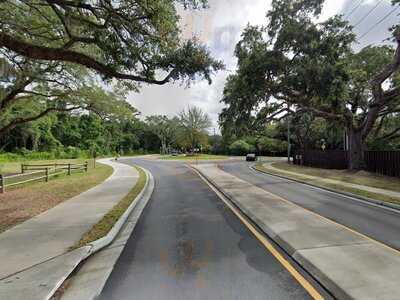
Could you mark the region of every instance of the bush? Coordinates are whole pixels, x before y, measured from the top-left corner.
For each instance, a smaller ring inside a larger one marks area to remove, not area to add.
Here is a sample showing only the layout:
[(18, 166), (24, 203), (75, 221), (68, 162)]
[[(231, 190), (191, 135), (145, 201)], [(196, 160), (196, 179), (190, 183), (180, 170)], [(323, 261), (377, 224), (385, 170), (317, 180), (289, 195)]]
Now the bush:
[(287, 149), (287, 142), (280, 140), (267, 137), (264, 137), (259, 140), (258, 144), (261, 151), (264, 155), (281, 155), (286, 153)]
[(50, 152), (32, 152), (28, 154), (23, 156), (24, 159), (31, 160), (51, 160), (56, 158), (54, 153)]
[(243, 140), (237, 140), (230, 145), (229, 148), (230, 153), (234, 155), (245, 155), (251, 151), (253, 147), (249, 144)]
[(8, 162), (19, 161), (21, 158), (21, 156), (15, 153), (4, 153), (0, 154), (0, 162)]
[(65, 155), (68, 156), (63, 158), (69, 158), (73, 159), (82, 157), (84, 156), (81, 149), (78, 148), (70, 146), (69, 146), (66, 148)]
[(58, 148), (51, 152), (44, 152), (30, 151), (24, 148), (19, 149), (16, 153), (4, 153), (0, 154), (0, 162), (11, 162), (15, 161), (36, 160), (43, 160), (66, 159), (89, 158), (88, 152), (75, 147), (67, 147), (66, 149), (62, 148)]

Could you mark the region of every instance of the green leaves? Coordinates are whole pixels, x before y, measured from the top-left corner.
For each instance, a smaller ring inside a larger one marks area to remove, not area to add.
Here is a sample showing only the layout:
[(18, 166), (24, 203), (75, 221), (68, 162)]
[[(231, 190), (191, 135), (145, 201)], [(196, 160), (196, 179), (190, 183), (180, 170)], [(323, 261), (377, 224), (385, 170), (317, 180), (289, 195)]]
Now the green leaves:
[(311, 18), (319, 16), (322, 10), (322, 6), (325, 0), (273, 0), (272, 3), (272, 8), (267, 14), (268, 22), (268, 32), (271, 38), (278, 36), (282, 30), (292, 26), (297, 26), (294, 24), (302, 24), (306, 25), (311, 23)]
[[(173, 79), (192, 80), (197, 76), (211, 82), (211, 74), (223, 67), (222, 63), (212, 58), (207, 49), (194, 41), (180, 42), (179, 16), (176, 10), (176, 4), (180, 3), (187, 8), (197, 9), (206, 6), (206, 0), (158, 0), (138, 1), (134, 0), (110, 1), (73, 1), (53, 0), (23, 1), (9, 0), (0, 2), (0, 47), (28, 59), (67, 62), (79, 64), (96, 71), (106, 79), (112, 78), (125, 79), (153, 84), (163, 84)], [(167, 77), (158, 80), (155, 75), (161, 70), (169, 72)]]
[[(12, 128), (18, 118), (18, 124), (40, 116), (48, 110), (56, 110), (77, 108), (94, 111), (103, 119), (127, 120), (135, 116), (138, 112), (124, 100), (124, 95), (108, 91), (111, 85), (116, 90), (132, 90), (138, 92), (142, 83), (162, 85), (171, 81), (181, 81), (189, 84), (191, 80), (204, 79), (210, 83), (213, 73), (223, 68), (222, 62), (214, 59), (206, 47), (195, 40), (181, 41), (177, 5), (181, 5), (186, 9), (201, 9), (207, 6), (207, 0), (124, 0), (118, 1), (12, 0), (0, 1), (0, 62), (2, 66), (0, 77), (0, 135), (3, 128)], [(28, 102), (40, 110), (32, 110), (37, 114), (30, 114), (21, 107), (20, 101)], [(109, 85), (106, 90), (99, 87), (99, 78)], [(12, 109), (14, 120), (8, 118)], [(9, 123), (3, 120), (7, 114)]]
[(205, 147), (207, 142), (207, 131), (212, 125), (211, 121), (208, 115), (199, 108), (194, 106), (192, 106), (182, 111), (179, 115), (180, 132), (180, 136), (179, 140), (182, 145), (186, 148), (188, 148), (193, 151), (194, 148), (199, 147)]
[(201, 77), (207, 80), (211, 84), (211, 77), (215, 70), (220, 70), (224, 68), (224, 64), (220, 61), (217, 61), (211, 58), (211, 55), (205, 47), (199, 44), (197, 40), (187, 40), (181, 47), (164, 57), (161, 57), (159, 62), (163, 69), (167, 71), (173, 68), (173, 72), (171, 74), (171, 79), (176, 80), (180, 80), (189, 82), (196, 79), (196, 77)]
[[(361, 153), (362, 144), (374, 128), (381, 130), (385, 119), (399, 112), (400, 98), (399, 76), (400, 58), (400, 37), (398, 24), (391, 27), (397, 43), (396, 52), (391, 46), (367, 47), (356, 53), (351, 46), (356, 40), (351, 26), (340, 16), (335, 16), (322, 23), (315, 21), (321, 12), (324, 0), (272, 0), (272, 9), (267, 13), (268, 23), (265, 28), (249, 27), (245, 29), (235, 51), (238, 61), (238, 69), (235, 75), (229, 76), (222, 100), (227, 106), (220, 115), (220, 121), (224, 132), (230, 132), (240, 136), (250, 130), (260, 130), (262, 122), (266, 123), (282, 119), (287, 112), (283, 108), (290, 106), (293, 120), (298, 120), (297, 127), (304, 123), (309, 133), (315, 129), (310, 122), (297, 118), (306, 114), (311, 114), (313, 124), (322, 119), (340, 129), (347, 128), (350, 138), (362, 143), (351, 143), (360, 147), (349, 152)], [(337, 139), (337, 131), (333, 130), (333, 140)], [(398, 132), (395, 127), (392, 131), (395, 137)], [(399, 5), (400, 1), (395, 0), (392, 5)], [(308, 142), (298, 142), (306, 146)]]

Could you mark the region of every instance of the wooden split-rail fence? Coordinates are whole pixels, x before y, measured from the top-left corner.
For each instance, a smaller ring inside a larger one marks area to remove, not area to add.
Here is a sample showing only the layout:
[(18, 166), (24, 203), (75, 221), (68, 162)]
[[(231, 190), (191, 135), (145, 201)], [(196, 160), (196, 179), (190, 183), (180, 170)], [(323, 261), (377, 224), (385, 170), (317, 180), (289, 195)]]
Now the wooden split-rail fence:
[(88, 161), (81, 164), (65, 163), (41, 164), (21, 164), (21, 173), (17, 174), (9, 175), (3, 176), (5, 175), (0, 174), (0, 193), (4, 193), (8, 187), (11, 187), (24, 184), (35, 181), (43, 180), (47, 182), (52, 178), (59, 175), (65, 174), (70, 175), (74, 172), (81, 171), (88, 172)]

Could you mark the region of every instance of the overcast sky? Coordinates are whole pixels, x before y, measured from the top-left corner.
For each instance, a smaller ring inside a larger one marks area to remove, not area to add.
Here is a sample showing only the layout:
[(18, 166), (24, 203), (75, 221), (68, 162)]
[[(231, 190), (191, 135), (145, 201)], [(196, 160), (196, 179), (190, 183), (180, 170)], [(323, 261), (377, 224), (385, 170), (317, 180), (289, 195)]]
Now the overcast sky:
[[(236, 64), (233, 54), (234, 48), (240, 37), (242, 29), (249, 23), (253, 25), (260, 25), (265, 24), (265, 15), (270, 6), (271, 0), (209, 0), (210, 8), (200, 12), (186, 11), (182, 12), (182, 28), (184, 37), (188, 38), (195, 35), (208, 46), (215, 57), (223, 60), (227, 67), (227, 71), (220, 72), (214, 76), (212, 86), (205, 81), (193, 83), (189, 89), (177, 84), (169, 84), (162, 86), (144, 86), (139, 93), (130, 93), (129, 100), (144, 116), (155, 114), (161, 114), (172, 116), (188, 106), (193, 105), (200, 107), (208, 113), (213, 121), (213, 126), (217, 128), (218, 113), (222, 110), (222, 105), (219, 101), (221, 97), (225, 80), (230, 71), (235, 70)], [(357, 49), (372, 43), (381, 43), (389, 35), (387, 28), (399, 21), (398, 11), (395, 12), (379, 25), (373, 28), (376, 23), (393, 9), (389, 0), (384, 0), (370, 15), (355, 28), (356, 35), (361, 36), (372, 28), (374, 29), (363, 38), (353, 47)], [(355, 26), (379, 1), (375, 0), (327, 0), (321, 18), (325, 19), (339, 13), (343, 14)], [(349, 14), (357, 5), (361, 1), (362, 3), (350, 16)]]

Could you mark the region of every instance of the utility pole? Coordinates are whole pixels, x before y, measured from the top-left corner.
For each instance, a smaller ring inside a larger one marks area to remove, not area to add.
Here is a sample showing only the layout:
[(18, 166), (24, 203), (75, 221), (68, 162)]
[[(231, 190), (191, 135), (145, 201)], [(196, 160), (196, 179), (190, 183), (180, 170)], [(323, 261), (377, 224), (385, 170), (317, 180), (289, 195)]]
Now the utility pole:
[(290, 164), (290, 155), (291, 151), (290, 136), (290, 106), (291, 105), (287, 104), (288, 108), (287, 106), (288, 113), (287, 118), (287, 154), (288, 164)]

